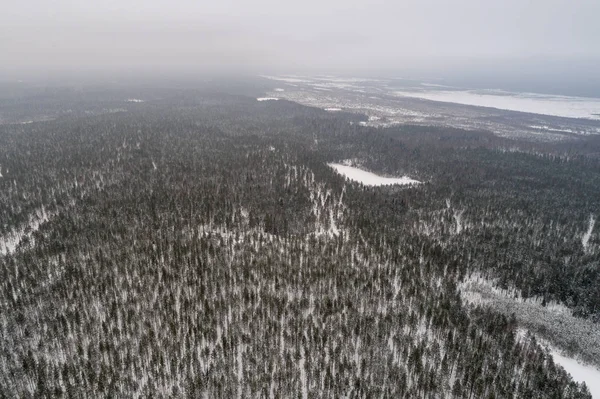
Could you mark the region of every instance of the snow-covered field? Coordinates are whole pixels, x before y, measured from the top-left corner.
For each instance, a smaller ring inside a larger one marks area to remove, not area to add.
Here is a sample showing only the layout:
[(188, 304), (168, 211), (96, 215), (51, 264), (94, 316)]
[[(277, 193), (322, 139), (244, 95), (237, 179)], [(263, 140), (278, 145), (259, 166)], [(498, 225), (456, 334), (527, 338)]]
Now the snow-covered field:
[(572, 118), (580, 118), (600, 120), (600, 99), (539, 94), (533, 93), (515, 93), (497, 90), (426, 90), (419, 91), (395, 91), (396, 95), (407, 97), (418, 98), (433, 101), (494, 108), (513, 111)]
[(279, 98), (273, 97), (260, 97), (256, 99), (256, 100), (260, 102), (265, 101), (275, 101), (279, 100)]
[(128, 102), (141, 103), (145, 102), (145, 101), (141, 99), (132, 98), (125, 100)]
[(354, 167), (346, 165), (334, 163), (328, 163), (328, 165), (334, 169), (340, 174), (351, 180), (356, 181), (368, 186), (396, 185), (403, 185), (418, 184), (421, 183), (406, 176), (398, 178), (392, 178), (380, 176), (370, 172)]

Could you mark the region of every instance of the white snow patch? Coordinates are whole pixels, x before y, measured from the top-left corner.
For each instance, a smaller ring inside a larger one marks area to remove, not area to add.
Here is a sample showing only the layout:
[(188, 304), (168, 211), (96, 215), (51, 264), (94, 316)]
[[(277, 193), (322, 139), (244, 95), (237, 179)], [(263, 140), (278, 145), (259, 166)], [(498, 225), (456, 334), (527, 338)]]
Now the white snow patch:
[(334, 216), (333, 209), (330, 209), (329, 212), (330, 223), (329, 234), (331, 236), (338, 236), (340, 233), (340, 231), (337, 226)]
[[(460, 234), (463, 230), (462, 215), (463, 217), (464, 210), (458, 211), (455, 210), (453, 216), (454, 220), (455, 218), (456, 226), (456, 234)], [(446, 205), (449, 207), (449, 204)]]
[(145, 102), (144, 100), (140, 99), (132, 98), (130, 98), (126, 100), (126, 102), (141, 103)]
[(341, 108), (329, 107), (331, 108), (325, 108), (325, 111), (335, 112), (339, 111), (343, 111), (342, 110)]
[[(545, 313), (566, 316), (571, 316), (572, 312), (568, 307), (558, 302), (550, 301), (544, 306), (542, 305), (543, 301), (543, 297), (531, 297), (527, 298), (522, 295), (521, 291), (512, 286), (507, 289), (499, 288), (496, 280), (488, 278), (479, 273), (473, 273), (458, 284), (458, 287), (461, 292), (461, 298), (468, 303), (482, 305), (503, 301), (512, 304), (525, 304), (531, 313), (535, 309), (541, 310)], [(570, 323), (573, 320), (569, 319)]]
[(279, 98), (273, 97), (260, 97), (256, 99), (256, 100), (260, 102), (265, 101), (275, 101), (279, 100)]
[(567, 133), (575, 133), (573, 134), (580, 133), (580, 132), (576, 130), (568, 128), (555, 128), (545, 125), (529, 125), (528, 127), (532, 129), (552, 132)]
[(420, 182), (405, 176), (398, 178), (392, 178), (380, 176), (370, 172), (346, 165), (334, 163), (328, 163), (328, 165), (334, 169), (340, 174), (351, 180), (356, 181), (368, 186), (395, 185), (393, 184), (404, 185), (419, 184)]
[(590, 215), (588, 229), (587, 231), (582, 238), (582, 245), (584, 249), (584, 251), (588, 252), (589, 243), (595, 224), (595, 219), (593, 215)]
[(274, 91), (277, 92), (283, 92), (286, 91), (282, 88), (275, 88)]
[(301, 351), (301, 356), (299, 361), (300, 375), (301, 389), (302, 399), (308, 399), (308, 386), (306, 368), (306, 361), (304, 348), (302, 346)]
[(429, 83), (421, 83), (421, 86), (429, 87), (442, 88), (452, 88), (452, 86), (443, 85), (439, 84)]
[(261, 77), (266, 78), (271, 80), (275, 80), (284, 82), (289, 83), (307, 83), (311, 80), (307, 80), (300, 77), (296, 77), (292, 75), (282, 76), (271, 76), (261, 75)]
[(14, 253), (23, 240), (27, 237), (31, 238), (34, 232), (38, 230), (42, 224), (48, 221), (53, 215), (46, 212), (44, 208), (42, 208), (35, 212), (30, 218), (28, 223), (13, 231), (7, 235), (0, 238), (0, 256)]

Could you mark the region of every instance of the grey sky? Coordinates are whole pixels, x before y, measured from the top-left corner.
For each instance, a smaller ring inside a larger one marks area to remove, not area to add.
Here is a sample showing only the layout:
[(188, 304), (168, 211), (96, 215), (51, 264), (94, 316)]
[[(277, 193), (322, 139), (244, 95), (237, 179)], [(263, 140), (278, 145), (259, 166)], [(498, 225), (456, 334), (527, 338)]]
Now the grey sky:
[(30, 0), (26, 1), (5, 1), (0, 10), (0, 51), (3, 68), (102, 68), (145, 67), (168, 68), (175, 67), (208, 69), (242, 67), (253, 70), (273, 68), (367, 68), (371, 66), (399, 67), (419, 64), (436, 57), (452, 59), (473, 58), (486, 59), (539, 56), (576, 57), (600, 57), (600, 0), (397, 0), (393, 1), (373, 0), (251, 0), (245, 1), (223, 0), (206, 1), (128, 0), (85, 1), (77, 0)]

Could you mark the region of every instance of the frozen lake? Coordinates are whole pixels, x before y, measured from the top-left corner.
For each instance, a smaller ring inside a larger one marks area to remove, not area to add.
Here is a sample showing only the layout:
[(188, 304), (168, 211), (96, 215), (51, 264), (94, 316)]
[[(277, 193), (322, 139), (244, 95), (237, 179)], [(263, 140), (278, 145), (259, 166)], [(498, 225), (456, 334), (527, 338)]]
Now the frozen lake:
[(505, 110), (571, 118), (580, 118), (600, 120), (600, 99), (594, 98), (573, 97), (530, 93), (516, 93), (498, 90), (443, 90), (428, 88), (423, 90), (403, 91), (396, 91), (395, 95), (434, 101), (474, 106), (487, 107)]

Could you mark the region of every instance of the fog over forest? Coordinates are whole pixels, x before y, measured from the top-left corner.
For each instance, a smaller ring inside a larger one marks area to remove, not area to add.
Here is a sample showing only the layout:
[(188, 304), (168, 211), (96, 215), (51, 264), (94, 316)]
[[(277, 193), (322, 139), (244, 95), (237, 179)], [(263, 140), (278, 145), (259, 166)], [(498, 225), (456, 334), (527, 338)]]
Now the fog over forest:
[(155, 77), (159, 75), (195, 74), (199, 72), (260, 73), (270, 72), (379, 74), (416, 78), (445, 78), (471, 84), (505, 86), (517, 82), (533, 89), (550, 86), (556, 91), (576, 85), (582, 89), (593, 86), (587, 95), (598, 92), (600, 49), (598, 45), (600, 5), (597, 1), (535, 0), (526, 2), (518, 0), (483, 2), (475, 0), (376, 1), (352, 0), (280, 2), (275, 0), (198, 2), (188, 0), (175, 3), (164, 0), (142, 0), (91, 2), (34, 0), (30, 2), (12, 2), (4, 4), (0, 17), (2, 66), (3, 76), (20, 79), (24, 77), (77, 74), (88, 77), (103, 74), (115, 74), (125, 77), (142, 73)]

